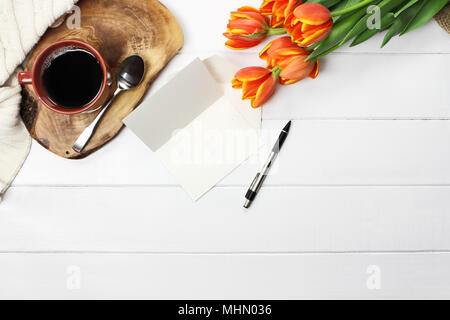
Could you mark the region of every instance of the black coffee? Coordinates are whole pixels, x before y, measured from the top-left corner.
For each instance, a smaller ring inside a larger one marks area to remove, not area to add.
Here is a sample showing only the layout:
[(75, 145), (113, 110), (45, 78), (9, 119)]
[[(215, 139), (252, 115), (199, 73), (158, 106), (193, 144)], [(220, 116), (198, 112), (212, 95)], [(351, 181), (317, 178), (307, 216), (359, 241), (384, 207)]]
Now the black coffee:
[(102, 68), (96, 57), (88, 51), (81, 49), (70, 49), (62, 53), (55, 54), (46, 67), (43, 72), (43, 85), (49, 97), (53, 102), (61, 107), (68, 109), (76, 109), (84, 107), (93, 101), (97, 96), (103, 84), (103, 78), (104, 76)]

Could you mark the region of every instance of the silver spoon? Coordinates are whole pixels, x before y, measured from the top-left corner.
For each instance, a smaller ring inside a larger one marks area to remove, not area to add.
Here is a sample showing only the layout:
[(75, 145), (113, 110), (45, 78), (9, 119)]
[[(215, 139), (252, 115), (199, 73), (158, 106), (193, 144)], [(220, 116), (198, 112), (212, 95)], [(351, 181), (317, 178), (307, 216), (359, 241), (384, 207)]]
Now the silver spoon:
[(105, 105), (102, 111), (97, 116), (93, 122), (85, 129), (73, 145), (72, 149), (77, 153), (81, 153), (92, 137), (100, 121), (118, 95), (123, 91), (129, 90), (134, 88), (140, 84), (144, 76), (145, 68), (145, 64), (142, 58), (137, 55), (133, 55), (126, 58), (120, 66), (116, 76), (117, 84), (117, 89)]

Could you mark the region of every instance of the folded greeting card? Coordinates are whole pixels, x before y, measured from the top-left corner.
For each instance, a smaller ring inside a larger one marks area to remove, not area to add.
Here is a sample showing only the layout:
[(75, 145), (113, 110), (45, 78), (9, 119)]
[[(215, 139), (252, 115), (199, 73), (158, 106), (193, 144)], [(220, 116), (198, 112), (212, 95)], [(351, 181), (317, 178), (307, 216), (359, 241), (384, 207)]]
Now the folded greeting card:
[(155, 153), (192, 199), (197, 200), (250, 156), (256, 153), (260, 145), (261, 110), (249, 108), (247, 103), (241, 100), (238, 92), (232, 89), (229, 80), (238, 69), (223, 58), (215, 56), (203, 61), (196, 59), (174, 77), (156, 93), (145, 99), (139, 108), (124, 120), (125, 124)]

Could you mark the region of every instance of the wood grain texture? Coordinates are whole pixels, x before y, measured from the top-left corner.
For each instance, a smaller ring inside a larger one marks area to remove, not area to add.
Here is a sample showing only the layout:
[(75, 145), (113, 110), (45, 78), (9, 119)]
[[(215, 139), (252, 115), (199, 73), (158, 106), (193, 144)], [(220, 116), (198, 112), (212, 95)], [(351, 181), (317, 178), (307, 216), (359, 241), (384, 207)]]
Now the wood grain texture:
[[(146, 63), (146, 73), (142, 84), (136, 89), (123, 93), (114, 103), (104, 117), (92, 139), (82, 154), (75, 153), (71, 147), (73, 143), (79, 135), (93, 120), (98, 113), (74, 115), (64, 115), (53, 112), (41, 104), (36, 97), (31, 85), (24, 86), (21, 114), (32, 137), (47, 149), (60, 156), (71, 159), (83, 158), (100, 148), (116, 136), (122, 127), (122, 121), (139, 103), (156, 77), (183, 45), (183, 33), (175, 18), (166, 7), (156, 0), (141, 1), (137, 0), (100, 0), (96, 1), (81, 1), (79, 5), (81, 12), (81, 28), (69, 29), (65, 23), (57, 28), (48, 30), (32, 53), (25, 70), (31, 69), (38, 54), (53, 42), (65, 39), (78, 39), (93, 45), (103, 56), (112, 75), (114, 83), (110, 89), (115, 89), (115, 75), (117, 67), (128, 55), (137, 54), (143, 57)], [(105, 101), (112, 92), (108, 89), (102, 100)]]

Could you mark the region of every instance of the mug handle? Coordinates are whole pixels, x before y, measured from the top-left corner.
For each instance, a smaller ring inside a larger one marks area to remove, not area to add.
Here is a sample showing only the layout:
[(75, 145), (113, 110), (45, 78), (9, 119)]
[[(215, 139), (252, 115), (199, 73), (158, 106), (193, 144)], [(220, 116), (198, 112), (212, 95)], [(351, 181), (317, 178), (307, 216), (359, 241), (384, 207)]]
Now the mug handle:
[(33, 81), (32, 80), (33, 76), (32, 72), (19, 72), (18, 76), (18, 80), (20, 84), (32, 84)]

